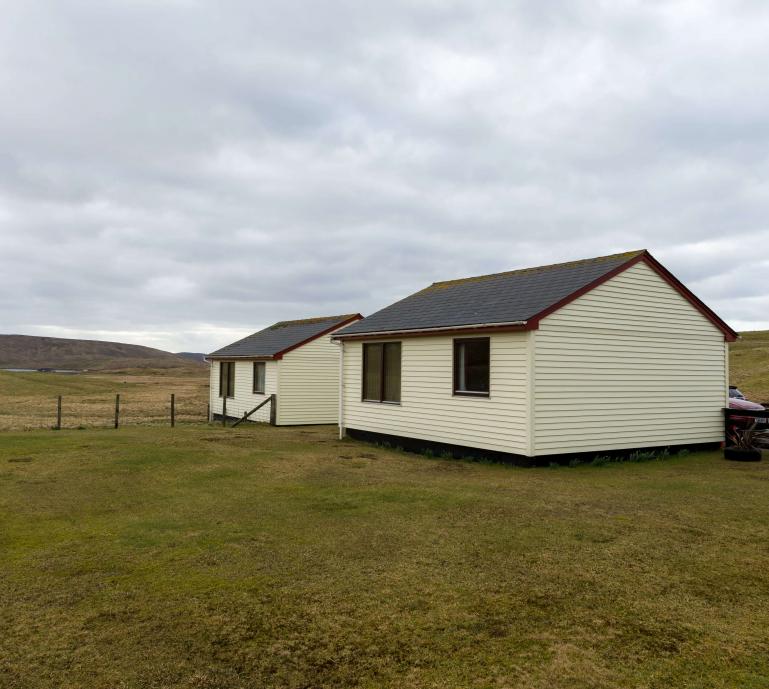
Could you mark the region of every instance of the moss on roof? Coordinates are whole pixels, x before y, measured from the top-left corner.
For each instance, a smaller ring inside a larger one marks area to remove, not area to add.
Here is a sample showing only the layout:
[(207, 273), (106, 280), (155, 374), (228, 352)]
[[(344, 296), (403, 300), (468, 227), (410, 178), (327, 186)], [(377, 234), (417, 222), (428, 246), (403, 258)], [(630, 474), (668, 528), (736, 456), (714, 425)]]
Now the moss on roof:
[(340, 334), (345, 335), (502, 323), (524, 322), (611, 272), (647, 254), (644, 249), (581, 260), (509, 271), (473, 277), (437, 282), (345, 328)]
[(357, 315), (358, 314), (344, 314), (335, 316), (318, 317), (278, 322), (269, 327), (270, 330), (273, 330), (286, 327), (305, 325), (327, 322), (337, 322), (347, 320)]
[(570, 268), (586, 264), (594, 264), (605, 262), (627, 261), (647, 251), (642, 249), (598, 257), (573, 261), (519, 269), (483, 275), (436, 282), (422, 290), (422, 292), (448, 287), (491, 279), (543, 272), (550, 270)]
[(215, 358), (238, 357), (255, 357), (268, 358), (276, 356), (287, 350), (318, 336), (329, 329), (342, 324), (360, 316), (358, 313), (336, 316), (320, 317), (278, 322), (260, 331), (220, 349), (207, 356)]

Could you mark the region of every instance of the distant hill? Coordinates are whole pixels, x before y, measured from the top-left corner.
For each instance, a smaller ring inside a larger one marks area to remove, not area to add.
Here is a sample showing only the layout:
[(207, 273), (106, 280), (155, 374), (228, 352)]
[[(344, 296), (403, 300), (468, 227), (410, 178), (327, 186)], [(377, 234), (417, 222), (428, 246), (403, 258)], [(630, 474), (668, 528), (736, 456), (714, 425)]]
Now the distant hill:
[(761, 403), (769, 401), (769, 331), (747, 331), (740, 333), (740, 339), (730, 345), (730, 384), (738, 386), (748, 399)]
[(177, 356), (202, 363), (205, 363), (205, 353), (185, 352), (177, 352), (176, 355)]
[(203, 369), (201, 362), (165, 351), (143, 346), (115, 342), (18, 335), (0, 335), (0, 368), (40, 368), (113, 371), (135, 369)]

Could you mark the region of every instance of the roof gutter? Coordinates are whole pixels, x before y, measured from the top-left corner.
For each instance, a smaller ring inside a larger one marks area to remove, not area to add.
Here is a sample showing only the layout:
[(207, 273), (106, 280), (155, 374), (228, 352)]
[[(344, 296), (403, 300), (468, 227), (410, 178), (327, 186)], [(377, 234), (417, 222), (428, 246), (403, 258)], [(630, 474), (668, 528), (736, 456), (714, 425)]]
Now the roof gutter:
[(242, 360), (265, 361), (272, 360), (276, 357), (272, 355), (230, 355), (208, 355), (203, 359), (208, 362), (217, 361)]
[(344, 333), (332, 335), (332, 340), (340, 340), (349, 338), (368, 337), (377, 337), (416, 334), (422, 333), (426, 334), (438, 332), (453, 332), (465, 330), (493, 329), (497, 328), (518, 327), (525, 327), (529, 321), (522, 320), (520, 321), (499, 322), (491, 323), (482, 323), (466, 325), (432, 327), (426, 328), (364, 332), (344, 334)]

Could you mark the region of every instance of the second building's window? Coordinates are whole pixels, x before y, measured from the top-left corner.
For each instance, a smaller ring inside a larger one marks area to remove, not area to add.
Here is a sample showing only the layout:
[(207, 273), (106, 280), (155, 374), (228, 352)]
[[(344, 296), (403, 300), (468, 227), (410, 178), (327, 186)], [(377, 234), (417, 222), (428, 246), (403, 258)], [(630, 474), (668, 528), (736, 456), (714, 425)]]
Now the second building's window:
[(230, 398), (234, 397), (235, 391), (235, 362), (226, 362), (222, 361), (220, 364), (219, 396)]
[(362, 395), (364, 401), (399, 403), (401, 398), (401, 342), (389, 342), (385, 343), (363, 343), (363, 388)]
[(266, 366), (265, 362), (253, 362), (253, 393), (265, 393), (265, 388)]

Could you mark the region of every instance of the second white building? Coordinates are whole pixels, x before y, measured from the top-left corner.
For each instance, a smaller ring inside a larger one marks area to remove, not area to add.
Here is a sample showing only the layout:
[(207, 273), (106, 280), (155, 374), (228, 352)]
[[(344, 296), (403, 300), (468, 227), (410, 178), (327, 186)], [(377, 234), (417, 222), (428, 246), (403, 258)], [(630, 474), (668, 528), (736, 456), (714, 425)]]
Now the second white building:
[(213, 416), (220, 418), (225, 411), (228, 418), (240, 418), (272, 396), (270, 400), (248, 419), (281, 425), (329, 424), (338, 422), (340, 347), (329, 338), (335, 331), (362, 318), (361, 314), (348, 314), (338, 316), (312, 318), (292, 321), (282, 321), (207, 355), (210, 366), (210, 408)]

